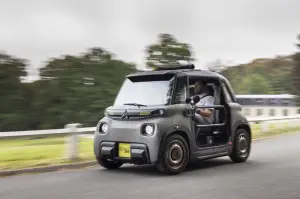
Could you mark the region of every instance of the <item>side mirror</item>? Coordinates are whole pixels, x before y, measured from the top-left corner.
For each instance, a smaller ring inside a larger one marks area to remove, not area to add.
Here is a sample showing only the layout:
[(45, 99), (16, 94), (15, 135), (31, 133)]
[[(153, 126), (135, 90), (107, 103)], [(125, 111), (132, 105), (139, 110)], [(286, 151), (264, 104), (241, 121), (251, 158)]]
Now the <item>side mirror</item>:
[(192, 100), (190, 96), (188, 99), (187, 97), (185, 101), (188, 105), (189, 102), (190, 104)]
[(200, 100), (200, 98), (197, 94), (193, 99), (193, 100), (195, 104), (199, 102)]

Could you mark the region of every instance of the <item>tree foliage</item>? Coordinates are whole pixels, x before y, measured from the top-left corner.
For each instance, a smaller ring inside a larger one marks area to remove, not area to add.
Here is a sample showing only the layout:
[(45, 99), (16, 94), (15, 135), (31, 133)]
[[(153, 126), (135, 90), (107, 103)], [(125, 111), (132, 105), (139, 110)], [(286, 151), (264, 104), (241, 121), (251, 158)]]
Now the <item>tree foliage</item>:
[(240, 94), (250, 94), (248, 93), (255, 94), (266, 94), (270, 93), (270, 86), (268, 81), (261, 75), (257, 74), (253, 74), (246, 77), (242, 80), (241, 84), (238, 85), (239, 93)]
[[(292, 78), (291, 78), (293, 83), (292, 88), (292, 93), (294, 93), (296, 95), (300, 96), (300, 33), (298, 36), (298, 43), (295, 45), (298, 47), (299, 51), (293, 55), (294, 65), (292, 72)], [(298, 103), (300, 106), (300, 100), (299, 98)]]
[(28, 84), (21, 83), (21, 78), (27, 74), (26, 69), (27, 65), (27, 61), (23, 59), (16, 58), (5, 53), (1, 53), (0, 56), (0, 104), (0, 131), (12, 129), (22, 129), (26, 128), (28, 122), (27, 121), (31, 114), (26, 114), (30, 111), (31, 101), (31, 91)]
[[(291, 93), (292, 84), (291, 78), (292, 74), (292, 70), (294, 66), (294, 62), (291, 56), (279, 56), (272, 59), (257, 59), (247, 64), (243, 64), (236, 66), (227, 68), (219, 73), (224, 75), (231, 83), (233, 88), (237, 94), (257, 94), (261, 93), (268, 94), (282, 94)], [(264, 92), (261, 92), (253, 88), (258, 86), (260, 83)]]
[(101, 117), (103, 117), (103, 112), (106, 107), (112, 105), (114, 98), (126, 75), (137, 70), (135, 65), (131, 64), (115, 59), (111, 53), (100, 48), (91, 48), (86, 52), (77, 56), (66, 55), (62, 57), (50, 59), (40, 71), (41, 80), (28, 84), (20, 83), (17, 79), (22, 74), (18, 68), (24, 64), (8, 58), (6, 62), (1, 61), (1, 68), (6, 69), (1, 71), (1, 77), (5, 77), (10, 80), (1, 79), (1, 95), (4, 94), (1, 98), (1, 110), (0, 131), (35, 129), (63, 128), (65, 124), (73, 122), (81, 123), (85, 126), (94, 126)]
[(190, 45), (186, 43), (182, 43), (176, 40), (176, 39), (173, 35), (169, 34), (159, 34), (159, 39), (158, 43), (153, 44), (147, 47), (146, 46), (147, 58), (146, 56), (147, 64), (146, 62), (147, 67), (152, 68), (161, 67), (166, 65), (169, 66), (175, 66), (179, 64), (178, 61), (184, 61), (189, 63), (194, 60), (192, 54)]

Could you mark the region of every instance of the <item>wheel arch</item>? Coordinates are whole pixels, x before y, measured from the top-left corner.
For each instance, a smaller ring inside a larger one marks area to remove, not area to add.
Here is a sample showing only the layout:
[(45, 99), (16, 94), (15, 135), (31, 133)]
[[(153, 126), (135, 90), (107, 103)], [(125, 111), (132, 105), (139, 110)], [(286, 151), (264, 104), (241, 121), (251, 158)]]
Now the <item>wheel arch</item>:
[(250, 142), (252, 139), (252, 133), (251, 128), (249, 124), (244, 122), (241, 122), (236, 126), (234, 135), (235, 135), (237, 130), (242, 129), (246, 130), (249, 134), (250, 138)]
[[(238, 162), (243, 162), (247, 160), (250, 154), (252, 138), (251, 128), (249, 124), (247, 123), (240, 123), (235, 129), (232, 139), (232, 143), (229, 155), (230, 159), (235, 162), (240, 163)], [(246, 158), (240, 157), (239, 156), (236, 152), (236, 142), (238, 131), (242, 129), (249, 133), (249, 149), (249, 153), (248, 153)]]
[(173, 127), (168, 128), (168, 130), (162, 135), (159, 146), (158, 155), (157, 159), (159, 159), (162, 154), (161, 152), (162, 150), (163, 145), (166, 139), (170, 136), (175, 134), (179, 135), (183, 137), (187, 143), (190, 155), (189, 155), (191, 159), (192, 150), (191, 143), (191, 137), (189, 135), (190, 131), (187, 128), (183, 127), (175, 126), (171, 126)]

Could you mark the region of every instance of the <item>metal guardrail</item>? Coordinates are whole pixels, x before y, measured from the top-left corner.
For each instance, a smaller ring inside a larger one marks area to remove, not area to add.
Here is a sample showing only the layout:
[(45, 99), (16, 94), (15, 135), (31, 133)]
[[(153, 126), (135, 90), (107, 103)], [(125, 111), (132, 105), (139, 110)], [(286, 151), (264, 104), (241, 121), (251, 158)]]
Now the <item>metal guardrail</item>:
[(0, 132), (0, 140), (1, 138), (20, 137), (41, 136), (44, 135), (59, 135), (70, 134), (70, 125), (73, 125), (77, 126), (77, 135), (78, 134), (93, 133), (96, 129), (96, 127), (90, 127), (78, 128), (81, 124), (78, 124), (74, 123), (76, 124), (70, 124), (66, 125), (66, 128), (62, 129), (56, 129), (38, 130), (19, 131), (12, 131), (4, 132)]
[(273, 117), (267, 116), (251, 117), (249, 117), (247, 118), (248, 122), (252, 123), (257, 122), (273, 121), (282, 120), (300, 119), (300, 115), (297, 115), (293, 116), (271, 116)]
[[(64, 129), (58, 129), (40, 130), (18, 131), (4, 132), (0, 132), (0, 139), (11, 138), (18, 138), (35, 136), (56, 135), (69, 135), (69, 139), (67, 139), (68, 158), (71, 159), (77, 158), (77, 148), (78, 136), (76, 135), (80, 135), (94, 133), (96, 129), (96, 127), (81, 127), (81, 124), (77, 123), (73, 123), (75, 124), (67, 124)], [(294, 120), (293, 124), (298, 125), (300, 120), (300, 115), (295, 115), (297, 116), (276, 116), (272, 117), (268, 116), (252, 117), (247, 118), (249, 123), (264, 123), (261, 127), (261, 131), (264, 132), (268, 131), (270, 121), (271, 122), (275, 122), (279, 120), (287, 120), (289, 121)]]

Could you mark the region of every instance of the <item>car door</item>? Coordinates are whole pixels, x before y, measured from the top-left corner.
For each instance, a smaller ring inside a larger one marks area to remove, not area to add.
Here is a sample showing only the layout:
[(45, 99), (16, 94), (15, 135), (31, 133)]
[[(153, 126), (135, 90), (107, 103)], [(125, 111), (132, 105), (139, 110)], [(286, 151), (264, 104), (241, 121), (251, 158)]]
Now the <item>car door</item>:
[(231, 135), (232, 137), (235, 130), (235, 127), (234, 127), (239, 121), (242, 109), (242, 106), (235, 101), (234, 95), (229, 83), (223, 82), (222, 83), (222, 91), (224, 94), (225, 101), (229, 109), (228, 126), (231, 133)]
[(176, 78), (176, 84), (175, 89), (173, 95), (172, 105), (174, 109), (174, 115), (173, 126), (178, 130), (182, 130), (187, 133), (190, 141), (190, 143), (194, 148), (195, 138), (193, 125), (192, 118), (192, 106), (188, 103), (186, 103), (186, 98), (190, 96), (189, 92), (188, 81), (188, 77), (186, 76), (180, 76)]

